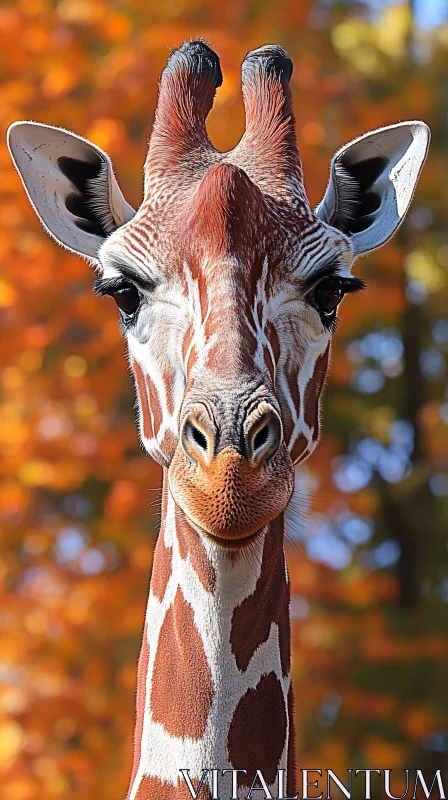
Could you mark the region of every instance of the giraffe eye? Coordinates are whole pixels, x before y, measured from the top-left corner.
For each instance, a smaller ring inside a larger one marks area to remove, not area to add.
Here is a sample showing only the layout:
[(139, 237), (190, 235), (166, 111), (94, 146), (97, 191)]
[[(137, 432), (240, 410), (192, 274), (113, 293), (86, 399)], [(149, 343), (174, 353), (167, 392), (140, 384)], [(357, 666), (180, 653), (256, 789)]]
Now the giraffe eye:
[(113, 296), (119, 308), (125, 316), (129, 317), (135, 314), (140, 304), (140, 296), (138, 290), (131, 284), (125, 284), (114, 292)]
[(336, 309), (343, 297), (344, 291), (339, 281), (328, 279), (323, 279), (316, 287), (312, 293), (312, 299), (313, 303), (319, 312), (325, 316), (331, 316), (335, 313)]

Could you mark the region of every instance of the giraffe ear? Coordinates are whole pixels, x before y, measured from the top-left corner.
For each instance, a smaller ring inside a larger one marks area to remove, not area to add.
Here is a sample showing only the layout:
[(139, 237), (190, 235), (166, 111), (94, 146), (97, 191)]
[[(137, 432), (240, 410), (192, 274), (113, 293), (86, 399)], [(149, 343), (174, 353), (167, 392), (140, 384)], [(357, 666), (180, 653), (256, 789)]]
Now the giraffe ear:
[(18, 121), (9, 127), (7, 140), (11, 155), (32, 205), (47, 232), (59, 243), (71, 251), (93, 259), (97, 259), (97, 252), (106, 237), (115, 229), (132, 218), (136, 212), (125, 201), (114, 175), (110, 159), (104, 152), (86, 140), (66, 130), (38, 123)]
[(410, 205), (419, 176), (428, 152), (430, 131), (427, 125), (419, 120), (399, 123), (369, 132), (341, 148), (334, 156), (331, 163), (329, 182), (323, 199), (316, 210), (317, 216), (325, 222), (349, 235), (356, 255), (375, 249), (387, 241), (399, 227)]

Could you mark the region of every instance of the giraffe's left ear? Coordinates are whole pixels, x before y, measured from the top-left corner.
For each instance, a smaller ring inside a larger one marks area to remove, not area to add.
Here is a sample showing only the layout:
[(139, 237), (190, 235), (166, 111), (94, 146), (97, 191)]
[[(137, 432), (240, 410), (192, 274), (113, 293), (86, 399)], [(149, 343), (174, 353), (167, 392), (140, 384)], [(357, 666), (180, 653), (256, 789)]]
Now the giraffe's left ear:
[(26, 191), (32, 205), (48, 233), (58, 242), (70, 250), (96, 260), (98, 250), (106, 237), (115, 229), (132, 218), (136, 212), (126, 202), (117, 183), (109, 157), (101, 150), (86, 140), (66, 130), (38, 123), (21, 121), (13, 124), (8, 131), (8, 144), (13, 161), (22, 179)]
[(413, 121), (400, 123), (372, 131), (356, 139), (339, 150), (332, 159), (329, 182), (323, 199), (316, 210), (317, 216), (325, 222), (349, 235), (356, 255), (375, 249), (387, 241), (399, 227), (410, 205), (418, 178), (427, 155), (431, 132), (425, 122)]

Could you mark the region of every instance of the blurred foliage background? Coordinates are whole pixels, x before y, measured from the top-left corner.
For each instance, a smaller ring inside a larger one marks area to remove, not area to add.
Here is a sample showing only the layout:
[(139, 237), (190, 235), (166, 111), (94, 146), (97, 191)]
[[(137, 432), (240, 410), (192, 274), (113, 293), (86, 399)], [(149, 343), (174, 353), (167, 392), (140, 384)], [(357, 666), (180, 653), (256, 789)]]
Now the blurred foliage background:
[[(299, 139), (310, 200), (316, 204), (324, 192), (331, 155), (341, 144), (372, 128), (404, 119), (423, 118), (433, 129), (432, 146), (409, 217), (392, 243), (358, 263), (354, 271), (368, 283), (368, 290), (344, 302), (325, 396), (323, 440), (296, 480), (311, 493), (308, 513), (293, 512), (292, 533), (298, 544), (288, 552), (292, 587), (293, 658), (299, 767), (331, 768), (343, 778), (348, 767), (434, 770), (448, 764), (448, 395), (446, 388), (448, 341), (448, 77), (448, 27), (444, 3), (334, 2), (330, 0), (157, 0), (16, 0), (0, 8), (0, 122), (2, 143), (9, 122), (29, 118), (73, 129), (110, 153), (127, 200), (137, 207), (142, 195), (141, 172), (156, 99), (157, 81), (171, 48), (190, 36), (204, 36), (220, 54), (224, 75), (209, 122), (210, 137), (222, 149), (232, 148), (244, 129), (238, 68), (247, 50), (274, 41), (286, 46), (295, 64), (292, 80)], [(113, 302), (93, 297), (91, 270), (80, 260), (47, 239), (31, 209), (3, 143), (0, 148), (0, 290), (2, 381), (0, 424), (1, 471), (0, 760), (1, 800), (123, 798), (130, 775), (136, 670), (157, 521), (159, 470), (140, 450), (133, 418), (133, 392)], [(403, 774), (398, 773), (392, 790), (403, 793)]]

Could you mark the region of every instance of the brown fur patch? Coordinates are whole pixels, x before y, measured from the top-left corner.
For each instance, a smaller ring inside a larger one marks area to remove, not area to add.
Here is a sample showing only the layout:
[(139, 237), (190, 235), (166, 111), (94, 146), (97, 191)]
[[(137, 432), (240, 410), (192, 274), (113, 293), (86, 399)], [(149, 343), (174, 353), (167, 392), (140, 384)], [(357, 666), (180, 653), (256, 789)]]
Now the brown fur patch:
[(193, 343), (190, 350), (189, 349), (192, 343), (194, 335), (194, 328), (190, 327), (186, 332), (183, 339), (182, 348), (182, 357), (184, 366), (185, 374), (188, 375), (191, 370), (194, 366), (197, 360), (197, 356), (195, 344)]
[(288, 709), (289, 731), (288, 747), (287, 766), (287, 791), (286, 793), (288, 797), (294, 797), (296, 790), (296, 768), (295, 745), (295, 733), (294, 710), (294, 701), (292, 683), (288, 692)]
[(273, 521), (269, 527), (265, 539), (261, 571), (254, 592), (235, 608), (232, 617), (230, 643), (238, 668), (243, 671), (247, 670), (250, 661), (257, 648), (268, 639), (272, 623), (279, 625), (279, 638), (282, 672), (285, 676), (290, 670), (290, 660), (289, 586), (286, 580), (283, 541), (283, 516)]
[(186, 332), (183, 339), (182, 346), (182, 357), (185, 367), (185, 363), (187, 356), (188, 350), (193, 338), (194, 330), (191, 326)]
[(172, 457), (178, 443), (178, 437), (170, 430), (166, 430), (164, 435), (162, 439), (159, 444), (161, 450), (169, 460)]
[(137, 395), (139, 399), (142, 421), (143, 434), (145, 438), (150, 439), (154, 436), (151, 418), (149, 407), (149, 403), (147, 389), (142, 370), (139, 364), (135, 360), (131, 360), (131, 365), (135, 376)]
[(203, 273), (199, 273), (198, 277), (199, 299), (201, 311), (201, 319), (203, 323), (205, 319), (209, 310), (209, 302), (207, 282), (204, 277)]
[(264, 344), (263, 351), (263, 357), (271, 379), (274, 383), (275, 375), (275, 368), (271, 353), (268, 347)]
[(151, 580), (151, 590), (154, 596), (160, 601), (163, 599), (170, 576), (172, 572), (172, 549), (165, 546), (164, 537), (166, 521), (167, 505), (167, 489), (163, 489), (162, 506), (161, 510), (162, 522), (154, 553), (153, 566)]
[(289, 611), (290, 597), (290, 587), (288, 582), (287, 585), (287, 609), (280, 609), (278, 620), (279, 632), (279, 640), (280, 656), (282, 668), (282, 674), (284, 678), (291, 671), (291, 631)]
[(166, 389), (166, 407), (168, 413), (171, 417), (174, 412), (175, 405), (174, 388), (175, 371), (172, 369), (165, 368), (164, 373), (164, 382)]
[(196, 249), (200, 243), (204, 255), (211, 264), (217, 263), (224, 254), (237, 254), (244, 259), (247, 253), (253, 254), (259, 252), (260, 232), (261, 221), (266, 217), (266, 207), (262, 193), (242, 169), (230, 163), (220, 163), (210, 167), (198, 185), (189, 205), (189, 217), (186, 221), (189, 231), (189, 237)]
[(196, 364), (198, 360), (198, 354), (196, 346), (194, 344), (189, 353), (187, 362), (185, 366), (186, 374), (189, 374)]
[(275, 327), (271, 321), (268, 321), (266, 325), (266, 335), (270, 343), (274, 357), (275, 365), (277, 365), (279, 361), (280, 357), (280, 343), (277, 331)]
[(308, 440), (303, 433), (299, 433), (291, 451), (291, 457), (295, 465), (299, 461), (304, 454), (308, 446)]
[(213, 593), (216, 587), (216, 574), (214, 568), (207, 555), (204, 545), (201, 540), (199, 534), (193, 530), (183, 512), (179, 511), (176, 520), (176, 530), (178, 539), (180, 555), (184, 559), (189, 555), (192, 566), (203, 586), (206, 591)]
[(145, 375), (148, 393), (148, 401), (151, 409), (154, 422), (154, 435), (157, 435), (161, 425), (163, 417), (157, 389), (149, 374)]
[(285, 367), (285, 375), (287, 383), (296, 414), (298, 419), (300, 415), (300, 409), (301, 401), (297, 377), (298, 379), (298, 370), (294, 368), (295, 359), (288, 357)]
[[(192, 800), (190, 792), (186, 783), (178, 781), (176, 785), (161, 781), (158, 777), (150, 776), (143, 776), (136, 794), (136, 800)], [(211, 794), (209, 787), (203, 783), (198, 795), (198, 800), (210, 800)], [(195, 787), (197, 782), (194, 782)]]
[(317, 358), (313, 374), (306, 387), (304, 402), (304, 421), (313, 431), (313, 441), (317, 440), (319, 433), (319, 400), (322, 390), (328, 365), (330, 345), (328, 345), (324, 353)]
[(136, 718), (134, 734), (134, 748), (132, 772), (128, 794), (130, 793), (136, 776), (140, 761), (141, 751), (141, 744), (144, 716), (146, 701), (146, 683), (149, 660), (149, 650), (147, 632), (147, 625), (145, 621), (142, 643), (139, 657), (137, 679), (136, 706)]
[[(281, 685), (275, 673), (271, 672), (261, 678), (255, 689), (249, 689), (239, 702), (231, 722), (227, 739), (229, 759), (234, 768), (246, 769), (249, 777), (254, 775), (256, 769), (261, 769), (268, 784), (274, 784), (281, 756), (284, 748), (287, 730), (287, 720), (285, 704)], [(247, 776), (239, 775), (240, 785), (247, 785)]]
[(153, 719), (162, 724), (166, 731), (175, 737), (186, 737), (197, 740), (203, 736), (211, 707), (214, 691), (210, 667), (207, 661), (203, 645), (195, 624), (193, 609), (178, 589), (172, 605), (168, 609), (160, 632), (154, 666), (150, 703)]

